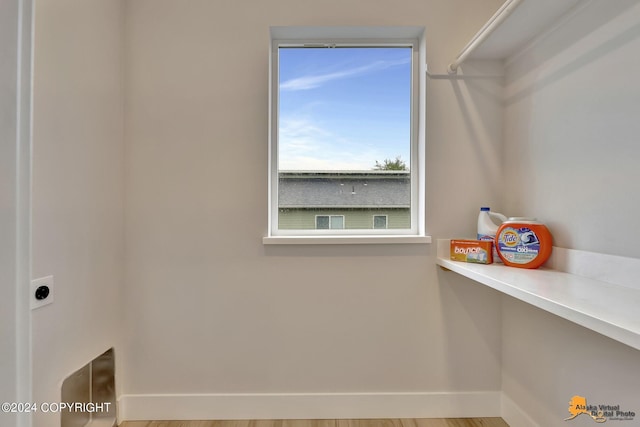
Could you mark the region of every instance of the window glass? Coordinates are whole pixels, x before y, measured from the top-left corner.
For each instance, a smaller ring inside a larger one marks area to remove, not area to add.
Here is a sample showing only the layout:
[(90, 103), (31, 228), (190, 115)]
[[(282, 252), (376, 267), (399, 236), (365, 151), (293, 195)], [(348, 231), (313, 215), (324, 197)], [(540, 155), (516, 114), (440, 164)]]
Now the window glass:
[(316, 216), (316, 229), (329, 229), (330, 225), (329, 216)]
[[(384, 229), (389, 227), (386, 217), (391, 215), (393, 227), (399, 229), (411, 229), (412, 82), (412, 46), (362, 46), (322, 44), (309, 46), (287, 46), (278, 48), (278, 111), (277, 115), (278, 229)], [(318, 210), (330, 210), (338, 215), (317, 216)], [(380, 214), (372, 223), (371, 218), (376, 212)]]
[(315, 220), (316, 218), (315, 229), (344, 229), (344, 216), (340, 215), (316, 215)]
[(344, 216), (331, 216), (330, 219), (330, 228), (333, 229), (343, 229), (344, 227)]
[(374, 229), (386, 229), (387, 227), (387, 216), (385, 215), (374, 215), (373, 219), (373, 223)]

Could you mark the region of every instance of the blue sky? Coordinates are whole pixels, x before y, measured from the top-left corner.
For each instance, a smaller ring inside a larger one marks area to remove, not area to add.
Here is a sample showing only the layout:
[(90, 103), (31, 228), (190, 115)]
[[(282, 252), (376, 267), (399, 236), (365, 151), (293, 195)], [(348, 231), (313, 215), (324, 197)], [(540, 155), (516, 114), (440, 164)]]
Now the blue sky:
[(375, 162), (400, 156), (408, 165), (410, 149), (411, 48), (305, 48), (279, 48), (279, 170), (370, 170), (375, 166)]

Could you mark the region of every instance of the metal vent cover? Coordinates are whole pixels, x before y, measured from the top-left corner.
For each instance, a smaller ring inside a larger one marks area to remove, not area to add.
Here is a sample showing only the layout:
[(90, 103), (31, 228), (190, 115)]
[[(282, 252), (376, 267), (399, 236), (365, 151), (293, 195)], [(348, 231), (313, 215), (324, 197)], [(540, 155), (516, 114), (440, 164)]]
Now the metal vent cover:
[(69, 427), (112, 426), (116, 426), (115, 375), (115, 359), (113, 347), (82, 367), (64, 380), (61, 391), (61, 402), (72, 405), (78, 405), (82, 410), (61, 410), (61, 427)]

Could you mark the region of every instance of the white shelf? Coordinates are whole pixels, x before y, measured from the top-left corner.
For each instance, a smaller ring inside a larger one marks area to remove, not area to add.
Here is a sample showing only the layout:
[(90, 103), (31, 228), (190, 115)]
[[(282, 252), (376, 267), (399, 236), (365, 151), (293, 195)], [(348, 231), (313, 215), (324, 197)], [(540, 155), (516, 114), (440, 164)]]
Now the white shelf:
[[(449, 240), (438, 240), (438, 253), (437, 264), (443, 267), (489, 287), (590, 329), (634, 348), (640, 350), (640, 289), (635, 281), (640, 270), (640, 260), (555, 248), (556, 257), (549, 263), (560, 268), (572, 270), (572, 274), (558, 269), (543, 268), (531, 270), (508, 267), (501, 264), (482, 265), (453, 261), (449, 260)], [(574, 269), (583, 270), (587, 262), (590, 275), (619, 281), (615, 283), (574, 274)], [(611, 264), (622, 267), (620, 271), (610, 275)], [(602, 270), (596, 266), (598, 258), (602, 263)]]
[(516, 53), (529, 43), (534, 38), (552, 26), (563, 16), (580, 3), (584, 3), (587, 0), (524, 0), (513, 12), (469, 57), (476, 59), (505, 59)]

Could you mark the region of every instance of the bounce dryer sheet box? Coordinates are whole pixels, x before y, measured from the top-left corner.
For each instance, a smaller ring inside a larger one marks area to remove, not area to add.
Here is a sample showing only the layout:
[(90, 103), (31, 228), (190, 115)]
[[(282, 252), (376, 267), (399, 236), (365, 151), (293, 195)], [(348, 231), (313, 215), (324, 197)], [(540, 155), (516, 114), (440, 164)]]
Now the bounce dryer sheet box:
[(491, 264), (493, 261), (492, 249), (493, 241), (468, 240), (456, 239), (458, 240), (451, 240), (450, 247), (450, 256), (451, 260), (473, 263), (487, 264)]

